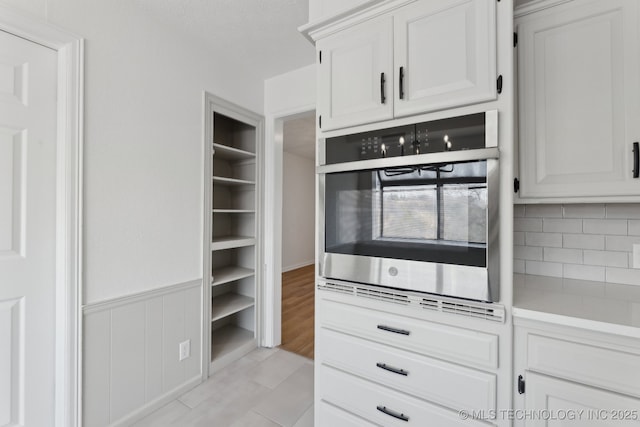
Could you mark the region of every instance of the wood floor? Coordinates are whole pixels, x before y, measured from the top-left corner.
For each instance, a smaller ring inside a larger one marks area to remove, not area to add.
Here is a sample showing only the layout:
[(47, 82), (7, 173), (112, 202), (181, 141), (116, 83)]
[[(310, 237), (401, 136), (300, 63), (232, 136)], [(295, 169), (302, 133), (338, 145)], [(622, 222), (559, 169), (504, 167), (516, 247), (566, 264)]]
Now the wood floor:
[(313, 359), (314, 355), (314, 302), (315, 264), (282, 273), (282, 349)]

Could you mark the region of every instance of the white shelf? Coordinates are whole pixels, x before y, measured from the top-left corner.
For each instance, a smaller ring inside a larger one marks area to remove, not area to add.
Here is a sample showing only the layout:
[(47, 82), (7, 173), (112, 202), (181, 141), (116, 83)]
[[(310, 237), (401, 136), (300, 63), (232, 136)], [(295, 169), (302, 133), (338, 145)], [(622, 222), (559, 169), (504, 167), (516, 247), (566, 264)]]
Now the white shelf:
[(244, 247), (248, 246), (255, 245), (256, 241), (255, 237), (237, 236), (226, 236), (213, 239), (211, 243), (211, 251)]
[(254, 332), (241, 328), (235, 325), (226, 325), (218, 329), (214, 329), (212, 332), (212, 336), (211, 357), (212, 361), (222, 358), (226, 355), (244, 346), (251, 345), (254, 341)]
[(216, 286), (249, 277), (253, 276), (255, 274), (255, 270), (242, 267), (234, 266), (225, 267), (218, 269), (213, 270), (212, 275), (212, 286)]
[(225, 213), (238, 214), (242, 214), (255, 213), (255, 210), (243, 209), (213, 209), (212, 212), (215, 213)]
[(214, 156), (224, 159), (229, 160), (238, 160), (255, 159), (256, 155), (255, 153), (250, 152), (232, 147), (222, 144), (217, 143), (213, 143), (213, 148), (215, 151)]
[(255, 185), (255, 181), (244, 180), (217, 176), (213, 176), (212, 179), (214, 184), (224, 185), (231, 186), (240, 186)]
[(212, 308), (212, 316), (211, 320), (212, 322), (216, 321), (243, 310), (254, 306), (255, 302), (254, 298), (230, 292), (217, 296), (213, 297)]

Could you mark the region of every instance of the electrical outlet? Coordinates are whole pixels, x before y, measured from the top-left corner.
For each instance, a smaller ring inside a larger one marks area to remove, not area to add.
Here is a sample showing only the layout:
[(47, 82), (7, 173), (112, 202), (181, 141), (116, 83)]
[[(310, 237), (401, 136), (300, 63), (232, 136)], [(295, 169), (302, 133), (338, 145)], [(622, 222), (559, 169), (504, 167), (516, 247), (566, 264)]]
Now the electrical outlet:
[(190, 357), (190, 340), (187, 340), (179, 344), (179, 361), (181, 361), (189, 357)]
[(636, 269), (640, 269), (640, 244), (633, 244), (633, 263), (632, 268)]

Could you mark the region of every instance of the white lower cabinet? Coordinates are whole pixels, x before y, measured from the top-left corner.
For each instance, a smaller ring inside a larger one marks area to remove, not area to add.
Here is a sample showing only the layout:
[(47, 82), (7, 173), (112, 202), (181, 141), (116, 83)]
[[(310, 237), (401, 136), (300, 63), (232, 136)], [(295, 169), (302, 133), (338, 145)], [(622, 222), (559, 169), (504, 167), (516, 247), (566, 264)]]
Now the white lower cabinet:
[(640, 399), (633, 398), (593, 387), (532, 372), (527, 372), (525, 377), (526, 385), (526, 407), (531, 410), (531, 419), (527, 420), (525, 425), (529, 427), (596, 426), (640, 426)]
[(490, 426), (495, 425), (490, 417), (498, 408), (498, 335), (483, 331), (480, 319), (468, 319), (475, 330), (446, 323), (454, 316), (443, 315), (442, 322), (434, 322), (422, 314), (427, 310), (399, 306), (395, 303), (372, 303), (368, 298), (342, 295), (318, 289), (316, 293), (315, 391), (316, 425), (336, 427), (365, 426)]
[(514, 390), (515, 418), (514, 426), (538, 427), (545, 426), (640, 426), (640, 340), (636, 338), (564, 326), (557, 324), (517, 318), (513, 319), (515, 324), (514, 355), (515, 379), (518, 384)]
[(457, 412), (440, 407), (376, 383), (371, 382), (350, 374), (323, 365), (319, 367), (320, 371), (317, 377), (322, 400), (335, 404), (364, 419), (383, 426), (414, 426), (418, 427), (433, 426), (443, 427), (476, 426), (487, 426), (482, 422), (462, 419)]

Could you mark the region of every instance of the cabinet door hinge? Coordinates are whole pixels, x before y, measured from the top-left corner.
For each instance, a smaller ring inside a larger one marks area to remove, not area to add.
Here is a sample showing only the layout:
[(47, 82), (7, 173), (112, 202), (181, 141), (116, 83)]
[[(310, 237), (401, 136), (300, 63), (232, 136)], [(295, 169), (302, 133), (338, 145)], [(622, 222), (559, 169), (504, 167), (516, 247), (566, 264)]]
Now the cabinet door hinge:
[(502, 93), (503, 81), (503, 76), (501, 75), (499, 75), (497, 79), (497, 93), (500, 94)]
[(519, 178), (514, 178), (514, 182), (513, 187), (514, 189), (514, 193), (518, 193), (520, 188)]
[(320, 129), (322, 128), (322, 117), (323, 116), (319, 115), (319, 120), (318, 124)]
[(518, 383), (517, 385), (519, 394), (524, 394), (525, 392), (525, 383), (524, 379), (522, 375), (519, 375), (518, 378)]
[(518, 36), (517, 32), (514, 32), (513, 35), (513, 46), (516, 47), (518, 43)]
[(319, 63), (322, 64), (322, 51), (319, 51)]

